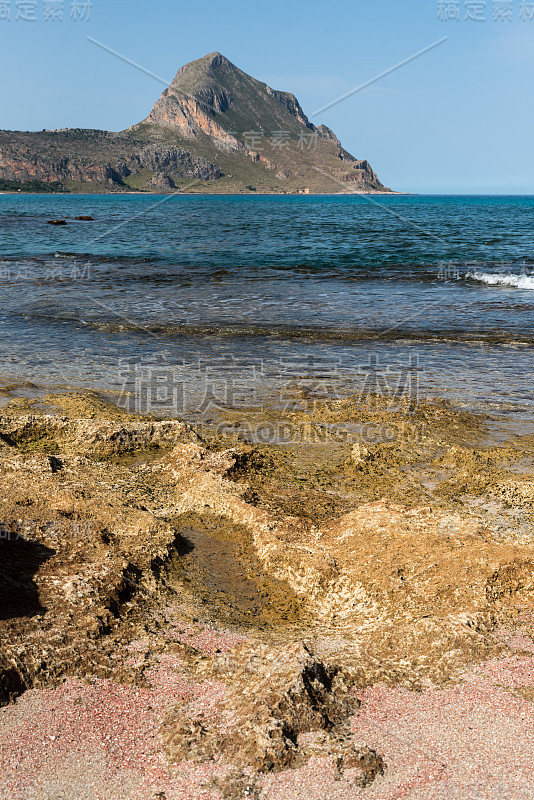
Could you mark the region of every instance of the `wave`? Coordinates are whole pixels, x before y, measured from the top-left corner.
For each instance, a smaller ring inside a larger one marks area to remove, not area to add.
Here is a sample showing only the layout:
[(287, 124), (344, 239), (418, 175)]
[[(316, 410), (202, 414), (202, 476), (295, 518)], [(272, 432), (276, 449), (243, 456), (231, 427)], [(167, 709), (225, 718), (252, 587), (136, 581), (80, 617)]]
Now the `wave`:
[(491, 273), (474, 271), (466, 274), (465, 278), (482, 282), (488, 285), (507, 286), (529, 290), (534, 290), (534, 276), (522, 275), (515, 275), (507, 273)]
[(142, 255), (138, 256), (55, 251), (50, 253), (17, 256), (1, 254), (0, 259), (0, 281), (21, 278), (42, 282), (43, 278), (53, 280), (77, 281), (81, 278), (99, 280), (116, 289), (138, 284), (143, 293), (152, 286), (167, 285), (179, 289), (200, 284), (239, 286), (244, 282), (255, 284), (266, 281), (273, 285), (279, 281), (299, 287), (305, 281), (317, 286), (336, 283), (335, 292), (342, 283), (351, 288), (365, 282), (382, 283), (386, 286), (401, 284), (404, 290), (418, 284), (429, 286), (445, 282), (462, 286), (484, 286), (507, 287), (530, 291), (534, 289), (534, 263), (464, 261), (412, 263), (345, 263), (344, 257), (338, 261), (316, 259), (307, 263), (276, 263), (258, 258), (252, 263), (232, 260), (230, 253), (216, 263), (195, 259), (189, 262), (166, 258), (162, 254)]

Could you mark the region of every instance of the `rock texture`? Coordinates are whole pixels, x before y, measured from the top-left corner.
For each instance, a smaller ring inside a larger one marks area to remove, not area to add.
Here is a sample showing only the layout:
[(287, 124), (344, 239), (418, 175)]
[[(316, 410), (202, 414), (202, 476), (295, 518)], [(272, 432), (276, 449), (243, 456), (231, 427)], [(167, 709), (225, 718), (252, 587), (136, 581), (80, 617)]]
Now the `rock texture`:
[(100, 131), (73, 130), (42, 134), (0, 131), (0, 179), (24, 182), (30, 181), (92, 183), (110, 187), (127, 189), (126, 180), (144, 170), (149, 171), (153, 180), (160, 181), (165, 188), (174, 188), (174, 179), (196, 179), (206, 181), (216, 181), (221, 175), (219, 168), (205, 159), (195, 157), (185, 150), (176, 147), (153, 144), (132, 138)]
[[(404, 687), (404, 691), (451, 685), (471, 663), (504, 654), (510, 641), (522, 654), (534, 651), (533, 453), (530, 435), (481, 447), (484, 420), (436, 403), (413, 410), (414, 420), (427, 423), (425, 437), (384, 443), (313, 442), (314, 425), (389, 418), (388, 430), (406, 425), (407, 409), (369, 408), (355, 399), (312, 403), (294, 416), (307, 419), (297, 449), (306, 467), (299, 474), (295, 455), (282, 445), (256, 446), (177, 421), (131, 417), (98, 399), (70, 394), (10, 401), (0, 418), (0, 704), (7, 705), (29, 688), (57, 687), (66, 678), (113, 680), (136, 687), (163, 686), (155, 725), (171, 771), (212, 769), (214, 797), (253, 797), (279, 773), (296, 774), (324, 762), (347, 796), (356, 796), (397, 768), (370, 738), (355, 738), (363, 698), (370, 687)], [(421, 477), (438, 468), (439, 480), (432, 491), (414, 485), (410, 470)], [(373, 497), (377, 486), (382, 493), (403, 493), (405, 500)], [(349, 507), (323, 505), (334, 496)], [(529, 683), (518, 683), (528, 702)], [(36, 413), (41, 404), (57, 413)]]
[(0, 180), (51, 184), (59, 181), (64, 190), (79, 189), (85, 183), (98, 190), (117, 191), (125, 190), (168, 191), (205, 187), (214, 192), (249, 191), (286, 192), (320, 191), (329, 192), (386, 191), (367, 161), (357, 159), (345, 150), (333, 132), (324, 125), (316, 126), (310, 122), (293, 94), (274, 90), (243, 72), (219, 53), (213, 53), (183, 67), (142, 122), (121, 133), (72, 129), (34, 133), (0, 131)]
[[(195, 437), (191, 430), (182, 423), (137, 424), (128, 429), (118, 423), (81, 420), (71, 424), (65, 419), (46, 417), (39, 418), (1, 419), (2, 439), (0, 470), (3, 495), (0, 505), (0, 706), (30, 687), (50, 684), (58, 675), (95, 673), (107, 675), (112, 669), (112, 654), (102, 641), (114, 628), (114, 621), (126, 612), (131, 597), (153, 592), (159, 568), (174, 547), (175, 533), (171, 526), (129, 502), (127, 488), (115, 482), (118, 476), (105, 464), (91, 460), (81, 453), (105, 458), (141, 447), (158, 447)], [(45, 454), (42, 449), (52, 451), (65, 433), (61, 456)], [(19, 444), (33, 442), (32, 454), (20, 452)]]
[(205, 761), (222, 754), (239, 767), (250, 767), (259, 772), (278, 770), (296, 765), (306, 756), (298, 744), (299, 735), (314, 731), (330, 731), (343, 725), (359, 703), (350, 696), (350, 685), (346, 683), (339, 667), (322, 664), (307, 647), (297, 644), (278, 650), (256, 643), (252, 646), (247, 643), (238, 646), (230, 653), (218, 657), (210, 670), (213, 675), (230, 680), (219, 705), (210, 708), (209, 713), (198, 713), (194, 703), (189, 706), (183, 704), (170, 710), (162, 723), (162, 735), (168, 755), (175, 762), (187, 760)]

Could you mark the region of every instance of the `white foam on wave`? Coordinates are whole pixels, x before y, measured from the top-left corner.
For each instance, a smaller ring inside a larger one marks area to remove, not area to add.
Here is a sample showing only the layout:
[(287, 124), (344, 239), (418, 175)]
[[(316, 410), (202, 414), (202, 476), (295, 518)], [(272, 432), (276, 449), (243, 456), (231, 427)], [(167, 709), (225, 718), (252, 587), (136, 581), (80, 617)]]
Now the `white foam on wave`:
[(486, 285), (508, 286), (521, 289), (534, 290), (534, 276), (522, 275), (517, 275), (502, 273), (491, 273), (475, 271), (466, 274), (466, 278), (479, 281), (488, 284)]

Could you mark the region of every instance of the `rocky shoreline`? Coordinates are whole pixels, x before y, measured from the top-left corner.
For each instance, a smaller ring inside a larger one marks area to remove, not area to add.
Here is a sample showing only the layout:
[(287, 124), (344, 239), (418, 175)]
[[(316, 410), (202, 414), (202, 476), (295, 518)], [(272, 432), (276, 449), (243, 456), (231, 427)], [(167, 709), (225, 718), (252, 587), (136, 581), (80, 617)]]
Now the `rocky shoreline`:
[[(0, 413), (0, 469), (2, 485), (0, 524), (0, 798), (53, 798), (269, 798), (522, 797), (523, 766), (512, 758), (522, 740), (525, 770), (534, 693), (534, 545), (531, 532), (534, 495), (534, 436), (441, 402), (422, 402), (415, 408), (383, 398), (321, 400), (303, 395), (292, 411), (233, 410), (200, 425), (128, 415), (89, 391), (9, 401)], [(260, 443), (254, 431), (291, 431), (287, 439)], [(491, 727), (492, 754), (471, 751), (469, 741), (481, 743)], [(403, 725), (419, 730), (423, 753), (418, 750)]]

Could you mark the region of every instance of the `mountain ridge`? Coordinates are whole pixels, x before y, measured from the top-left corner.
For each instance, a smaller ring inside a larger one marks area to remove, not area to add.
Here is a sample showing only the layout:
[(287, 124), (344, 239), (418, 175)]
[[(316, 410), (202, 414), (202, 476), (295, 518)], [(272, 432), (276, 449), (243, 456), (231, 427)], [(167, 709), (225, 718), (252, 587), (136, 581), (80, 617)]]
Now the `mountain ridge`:
[(334, 133), (324, 125), (315, 126), (307, 117), (294, 94), (274, 89), (246, 73), (219, 52), (213, 52), (181, 67), (173, 80), (160, 96), (145, 119), (118, 133), (85, 129), (69, 129), (31, 133), (0, 131), (0, 181), (60, 183), (65, 191), (206, 191), (218, 193), (252, 192), (289, 193), (390, 192), (382, 184), (367, 160), (359, 160), (345, 150)]

